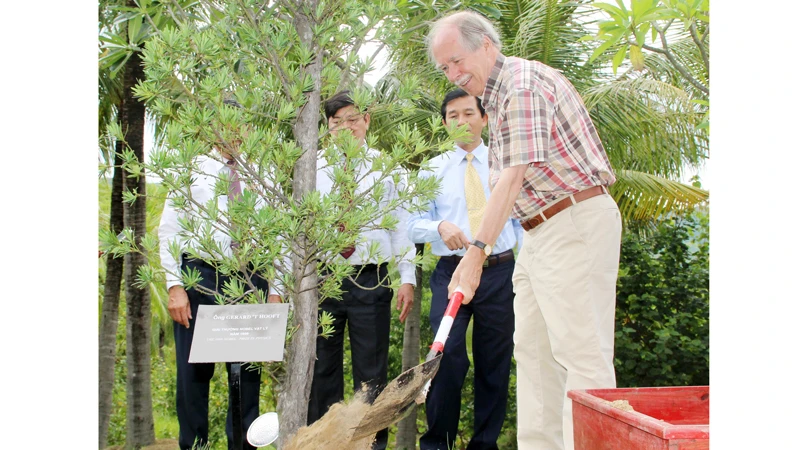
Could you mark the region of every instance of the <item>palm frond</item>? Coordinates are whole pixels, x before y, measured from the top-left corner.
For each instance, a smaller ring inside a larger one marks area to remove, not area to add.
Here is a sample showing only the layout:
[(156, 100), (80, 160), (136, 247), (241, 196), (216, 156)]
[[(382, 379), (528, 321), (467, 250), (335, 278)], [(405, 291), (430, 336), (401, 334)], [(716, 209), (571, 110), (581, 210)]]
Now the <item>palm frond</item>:
[(697, 129), (702, 119), (702, 114), (686, 92), (662, 81), (645, 78), (630, 79), (620, 79), (607, 83), (597, 84), (582, 94), (609, 157), (615, 167), (645, 172), (658, 176), (679, 179), (687, 167), (698, 168), (708, 156), (708, 136)]
[(539, 61), (562, 71), (570, 78), (570, 73), (577, 70), (586, 70), (580, 66), (586, 59), (588, 52), (588, 45), (578, 40), (589, 33), (585, 26), (591, 21), (586, 18), (589, 10), (581, 7), (587, 1), (581, 0), (565, 0), (523, 1), (500, 1), (499, 9), (504, 12), (501, 28), (507, 33), (505, 42), (507, 49), (506, 53), (526, 59)]
[(626, 222), (642, 224), (651, 224), (657, 221), (667, 214), (687, 212), (709, 200), (709, 191), (647, 173), (624, 169), (615, 171), (617, 182), (611, 186), (610, 193), (615, 199), (622, 215)]
[[(440, 120), (440, 100), (421, 90), (414, 101), (408, 104), (399, 104), (396, 93), (401, 81), (394, 75), (394, 71), (390, 71), (377, 82), (374, 90), (376, 98), (378, 104), (393, 106), (389, 108), (378, 108), (371, 113), (370, 129), (372, 134), (378, 137), (378, 148), (389, 149), (392, 145), (391, 139), (393, 129), (397, 127), (399, 123), (404, 123), (420, 130), (426, 136), (433, 138), (429, 120)], [(396, 112), (397, 105), (405, 108), (402, 116), (398, 116)]]

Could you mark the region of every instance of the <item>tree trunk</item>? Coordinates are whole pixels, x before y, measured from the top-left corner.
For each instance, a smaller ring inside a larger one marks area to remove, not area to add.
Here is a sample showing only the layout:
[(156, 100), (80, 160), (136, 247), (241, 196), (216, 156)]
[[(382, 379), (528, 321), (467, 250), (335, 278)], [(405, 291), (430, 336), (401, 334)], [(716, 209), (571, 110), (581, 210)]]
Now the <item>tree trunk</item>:
[[(99, 338), (99, 449), (107, 447), (108, 431), (112, 410), (113, 389), (115, 379), (116, 337), (119, 319), (120, 290), (123, 272), (123, 258), (108, 254), (106, 264), (106, 271)], [(122, 150), (125, 144), (119, 141), (116, 146), (110, 203), (110, 221), (109, 228), (115, 235), (123, 230), (123, 207), (122, 196), (124, 172), (122, 168)]]
[[(150, 368), (151, 316), (149, 292), (148, 288), (141, 289), (136, 287), (137, 281), (136, 277), (140, 266), (146, 265), (146, 255), (131, 252), (125, 256), (125, 288), (127, 311), (126, 355), (127, 371), (127, 403), (126, 448), (135, 449), (154, 444), (155, 439), (150, 380)], [(122, 125), (126, 143), (140, 162), (144, 163), (144, 149), (145, 109), (144, 104), (134, 97), (132, 89), (144, 76), (140, 53), (135, 52), (128, 61), (124, 70), (123, 89), (123, 107), (120, 112)], [(146, 230), (146, 180), (143, 171), (139, 177), (130, 177), (125, 173), (125, 190), (136, 191), (139, 196), (132, 204), (125, 203), (125, 226), (132, 229), (138, 246)], [(136, 7), (130, 0), (128, 6)]]
[[(403, 339), (402, 370), (405, 371), (419, 364), (421, 359), (420, 342), (421, 309), (422, 295), (422, 268), (420, 264), (416, 268), (416, 279), (417, 287), (414, 294), (414, 303), (411, 311), (406, 320)], [(417, 435), (417, 405), (413, 404), (407, 415), (399, 422), (396, 438), (396, 450), (409, 450), (416, 449)], [(420, 256), (424, 254), (424, 244), (416, 244), (416, 253)]]
[[(278, 398), (278, 409), (281, 417), (279, 435), (278, 448), (283, 448), (302, 426), (306, 425), (308, 408), (316, 351), (318, 300), (316, 264), (313, 260), (307, 265), (301, 264), (306, 258), (308, 245), (304, 236), (300, 236), (294, 246), (299, 255), (293, 255), (293, 271), (296, 281), (294, 301), (294, 316), (292, 325), (297, 329), (289, 344), (286, 378)], [(295, 17), (295, 25), (302, 43), (315, 51), (316, 57), (305, 69), (313, 81), (313, 91), (306, 93), (306, 104), (300, 108), (293, 130), (295, 138), (303, 153), (295, 165), (293, 177), (293, 200), (299, 203), (304, 195), (316, 189), (317, 154), (319, 137), (318, 126), (321, 97), (321, 78), (322, 56), (315, 38), (310, 21), (303, 11), (316, 11), (318, 0), (307, 1), (303, 8), (299, 8)]]

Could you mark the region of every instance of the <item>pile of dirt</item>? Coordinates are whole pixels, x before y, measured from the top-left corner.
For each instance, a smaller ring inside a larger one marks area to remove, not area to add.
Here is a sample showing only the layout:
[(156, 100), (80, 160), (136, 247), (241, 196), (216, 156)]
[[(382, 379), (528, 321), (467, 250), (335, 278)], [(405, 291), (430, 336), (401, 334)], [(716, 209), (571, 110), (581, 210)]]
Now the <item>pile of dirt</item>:
[(635, 411), (633, 407), (629, 404), (628, 400), (617, 400), (613, 401), (608, 402), (612, 407), (625, 411), (631, 412)]
[(361, 392), (353, 397), (349, 402), (340, 402), (331, 406), (327, 413), (312, 425), (300, 428), (296, 434), (284, 448), (284, 450), (301, 450), (329, 448), (334, 449), (369, 450), (374, 440), (374, 435), (353, 441), (352, 437), (355, 429), (370, 408), (370, 404), (365, 400), (365, 395)]

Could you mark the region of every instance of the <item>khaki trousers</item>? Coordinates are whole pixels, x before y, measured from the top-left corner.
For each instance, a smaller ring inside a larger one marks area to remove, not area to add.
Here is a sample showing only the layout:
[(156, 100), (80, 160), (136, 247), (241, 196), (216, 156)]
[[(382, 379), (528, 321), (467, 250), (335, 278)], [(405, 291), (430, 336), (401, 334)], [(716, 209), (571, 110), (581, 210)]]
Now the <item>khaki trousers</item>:
[(516, 294), (514, 306), (516, 321), (514, 338), (517, 369), (518, 449), (523, 450), (573, 450), (572, 403), (565, 395), (569, 389), (616, 388), (615, 372), (613, 364), (615, 299), (621, 236), (621, 220), (617, 205), (609, 195), (604, 194), (573, 205), (525, 234), (513, 277), (514, 290)]

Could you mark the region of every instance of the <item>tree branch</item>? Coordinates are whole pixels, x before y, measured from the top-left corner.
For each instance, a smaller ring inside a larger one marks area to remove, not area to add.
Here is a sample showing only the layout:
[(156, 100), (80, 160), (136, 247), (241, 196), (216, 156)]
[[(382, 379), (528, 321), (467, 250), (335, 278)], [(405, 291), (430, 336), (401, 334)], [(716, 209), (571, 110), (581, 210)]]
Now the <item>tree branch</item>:
[(697, 80), (679, 63), (670, 50), (666, 39), (665, 30), (667, 29), (674, 19), (673, 19), (663, 28), (659, 28), (653, 24), (653, 26), (657, 31), (660, 37), (665, 55), (680, 74), (695, 87), (707, 95), (709, 94), (709, 89)]
[[(376, 51), (367, 59), (367, 63), (375, 60), (380, 52), (381, 51), (385, 48), (386, 44), (386, 42), (381, 42), (380, 46), (376, 49)], [(358, 79), (358, 84), (360, 87), (363, 83), (364, 74), (362, 74)]]
[[(376, 19), (372, 20), (364, 26), (363, 33), (357, 37), (355, 44), (351, 47), (350, 54), (356, 53), (356, 59), (358, 56), (357, 54), (361, 47), (367, 39), (367, 36), (372, 29), (376, 26), (379, 21), (380, 20)], [(337, 92), (342, 90), (346, 86), (349, 81), (350, 76), (352, 72), (348, 69), (344, 71), (344, 74), (337, 88)], [(358, 81), (363, 81), (363, 76), (360, 76)]]
[[(267, 45), (268, 43), (259, 40), (259, 42), (266, 53), (269, 57), (281, 80), (284, 93), (288, 99), (292, 98), (291, 92), (288, 87), (291, 84), (287, 75), (284, 71), (280, 63), (281, 60), (275, 52), (272, 45)], [(254, 16), (252, 11), (243, 4), (240, 0), (239, 4), (245, 12), (247, 18), (251, 25), (257, 28), (259, 28), (258, 21)], [(288, 9), (292, 10), (291, 6), (285, 5)], [(281, 2), (281, 4), (285, 4), (285, 2)]]
[(692, 23), (690, 27), (690, 31), (692, 38), (699, 49), (701, 53), (706, 70), (707, 72), (710, 69), (708, 55), (704, 45), (703, 40), (698, 37), (696, 24)]

